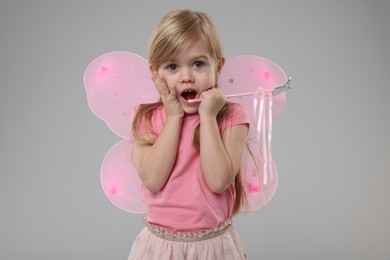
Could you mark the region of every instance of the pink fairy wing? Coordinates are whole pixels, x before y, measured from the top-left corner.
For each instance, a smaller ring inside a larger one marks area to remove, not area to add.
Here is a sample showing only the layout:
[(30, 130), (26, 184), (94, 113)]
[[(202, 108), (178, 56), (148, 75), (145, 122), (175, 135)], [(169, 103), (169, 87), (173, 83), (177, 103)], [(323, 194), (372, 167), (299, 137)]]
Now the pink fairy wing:
[[(242, 165), (240, 170), (242, 183), (243, 185), (246, 197), (246, 203), (243, 204), (239, 212), (249, 212), (257, 210), (265, 206), (273, 197), (276, 191), (278, 182), (278, 174), (275, 162), (273, 160), (273, 171), (274, 177), (272, 180), (268, 180), (267, 185), (262, 182), (264, 176), (264, 171), (258, 169), (259, 165), (255, 161), (257, 162), (258, 158), (254, 160), (247, 150), (246, 150), (243, 158)], [(251, 146), (251, 150), (253, 150), (255, 146)]]
[(140, 104), (145, 103), (151, 103), (157, 101), (159, 97), (158, 93), (155, 89), (148, 66), (147, 60), (135, 54), (128, 52), (111, 52), (100, 56), (91, 62), (87, 68), (84, 75), (84, 83), (90, 108), (95, 115), (105, 121), (111, 130), (119, 136), (125, 139), (113, 146), (107, 153), (103, 161), (101, 169), (101, 183), (104, 193), (111, 202), (118, 207), (126, 211), (136, 213), (143, 213), (146, 209), (145, 205), (140, 196), (141, 183), (136, 170), (132, 164), (130, 155), (131, 149), (131, 124), (134, 108)]
[[(283, 70), (275, 63), (262, 57), (245, 55), (235, 57), (228, 59), (222, 71), (218, 82), (225, 95), (230, 95), (229, 100), (233, 102), (241, 104), (247, 111), (250, 119), (250, 125), (247, 143), (249, 150), (245, 151), (241, 168), (241, 177), (247, 201), (240, 210), (243, 212), (254, 211), (266, 205), (272, 198), (277, 188), (278, 176), (276, 165), (272, 157), (271, 143), (272, 129), (272, 120), (269, 120), (269, 106), (270, 98), (263, 99), (264, 105), (264, 111), (261, 117), (259, 114), (259, 105), (260, 101), (264, 96), (260, 97), (260, 93), (271, 92), (276, 88), (284, 85), (287, 81), (287, 77)], [(285, 110), (286, 97), (284, 92), (272, 97), (272, 118), (279, 116)], [(264, 116), (265, 128), (259, 128), (259, 119), (261, 123)], [(267, 140), (264, 140), (265, 135), (261, 135), (265, 129), (269, 133)], [(272, 172), (272, 178), (266, 178), (267, 182), (263, 181), (268, 172)], [(254, 93), (253, 95), (237, 96), (235, 95), (245, 93)], [(263, 169), (267, 163), (268, 171)], [(261, 146), (266, 149), (264, 152)]]
[[(275, 63), (263, 57), (248, 55), (239, 56), (233, 57), (227, 60), (225, 65), (222, 70), (218, 82), (224, 93), (226, 95), (254, 92), (259, 89), (268, 90), (272, 90), (286, 83), (287, 77), (284, 71)], [(286, 100), (285, 92), (273, 97), (273, 109), (272, 113), (274, 118), (280, 115), (284, 111)], [(247, 110), (251, 117), (253, 114), (253, 96), (247, 96), (243, 97), (231, 98), (232, 101), (242, 104)]]
[(146, 211), (146, 207), (140, 195), (141, 182), (135, 168), (131, 162), (131, 157), (132, 143), (128, 140), (122, 140), (113, 146), (107, 153), (103, 161), (101, 171), (101, 183), (104, 193), (111, 202), (118, 207), (123, 210), (134, 213), (143, 213)]
[(110, 52), (99, 57), (92, 61), (85, 71), (84, 78), (84, 83), (87, 95), (89, 105), (94, 114), (106, 122), (113, 132), (125, 139), (130, 139), (130, 128), (131, 122), (130, 113), (132, 108), (141, 103), (149, 103), (157, 101), (159, 96), (154, 86), (148, 66), (147, 60), (135, 54), (128, 52)]
[[(158, 100), (159, 96), (151, 79), (147, 61), (138, 55), (128, 52), (111, 52), (96, 58), (86, 69), (84, 77), (84, 83), (90, 108), (94, 114), (106, 122), (113, 132), (125, 139), (113, 146), (106, 155), (103, 161), (101, 171), (101, 185), (106, 196), (116, 206), (126, 211), (136, 213), (145, 212), (146, 208), (140, 196), (141, 182), (135, 169), (131, 162), (131, 134), (130, 130), (133, 108), (142, 103), (151, 103)], [(221, 74), (219, 83), (225, 94), (238, 94), (248, 92), (254, 92), (259, 89), (272, 90), (276, 87), (281, 86), (285, 83), (287, 78), (281, 68), (269, 60), (255, 56), (239, 56), (228, 60)], [(253, 110), (254, 96), (232, 98), (232, 101), (242, 104), (246, 109), (251, 119), (251, 125), (247, 143), (252, 151), (257, 150), (253, 157), (246, 151), (241, 169), (243, 182), (248, 202), (241, 211), (252, 211), (260, 208), (270, 201), (275, 192), (278, 178), (276, 166), (271, 156), (274, 177), (265, 185), (261, 181), (266, 173), (262, 172), (262, 159), (257, 132), (255, 126), (257, 112)], [(273, 104), (272, 117), (277, 117), (285, 108), (285, 92), (273, 97)], [(265, 119), (266, 125), (271, 124), (272, 120)], [(267, 103), (264, 110), (268, 110)]]

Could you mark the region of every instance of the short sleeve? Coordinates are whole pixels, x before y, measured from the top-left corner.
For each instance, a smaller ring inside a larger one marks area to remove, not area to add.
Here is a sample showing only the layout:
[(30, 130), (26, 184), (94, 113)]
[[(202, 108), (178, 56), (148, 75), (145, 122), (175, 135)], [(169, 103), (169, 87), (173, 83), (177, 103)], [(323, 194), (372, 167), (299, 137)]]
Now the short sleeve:
[(240, 125), (245, 124), (249, 125), (250, 122), (247, 111), (244, 108), (244, 107), (239, 104), (235, 103), (229, 103), (225, 117), (220, 126), (221, 133), (222, 133), (228, 128), (236, 125)]
[[(141, 118), (139, 122), (136, 127), (137, 127), (137, 130), (140, 135), (149, 134), (155, 135), (159, 136), (162, 130), (162, 128), (166, 120), (167, 116), (165, 109), (161, 106), (153, 110), (151, 117), (151, 119), (147, 119), (146, 117)], [(139, 108), (135, 108), (133, 113), (137, 113)]]

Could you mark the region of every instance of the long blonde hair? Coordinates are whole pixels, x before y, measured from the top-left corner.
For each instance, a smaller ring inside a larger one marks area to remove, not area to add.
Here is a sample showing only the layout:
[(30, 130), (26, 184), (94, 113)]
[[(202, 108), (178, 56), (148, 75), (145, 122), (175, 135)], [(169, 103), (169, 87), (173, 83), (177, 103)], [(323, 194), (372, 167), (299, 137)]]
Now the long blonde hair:
[[(210, 55), (216, 65), (223, 58), (222, 43), (219, 34), (215, 26), (210, 19), (205, 13), (188, 10), (180, 10), (168, 13), (159, 23), (152, 34), (149, 46), (149, 53), (148, 58), (152, 70), (157, 70), (165, 62), (178, 55), (182, 50), (187, 48), (192, 44), (202, 39), (207, 44)], [(155, 103), (140, 105), (137, 113), (134, 118), (132, 125), (132, 132), (135, 139), (145, 144), (153, 144), (158, 136), (153, 132), (152, 119), (153, 111), (159, 107), (163, 106), (161, 100)], [(236, 198), (233, 208), (233, 214), (237, 214), (245, 197), (244, 192), (239, 171), (235, 179)], [(198, 153), (200, 144), (199, 139), (199, 124), (194, 131), (193, 140), (193, 144)], [(146, 124), (152, 135), (140, 135), (138, 130), (141, 122)], [(217, 123), (221, 123), (226, 113), (228, 104), (226, 104), (219, 112), (217, 116)]]

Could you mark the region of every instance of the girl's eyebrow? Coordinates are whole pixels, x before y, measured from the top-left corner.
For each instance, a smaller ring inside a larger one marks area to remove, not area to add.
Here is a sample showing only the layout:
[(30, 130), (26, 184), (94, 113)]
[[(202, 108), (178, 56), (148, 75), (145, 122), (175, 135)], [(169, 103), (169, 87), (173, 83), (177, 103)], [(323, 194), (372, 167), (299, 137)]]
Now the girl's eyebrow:
[(170, 59), (165, 62), (164, 63), (164, 64), (169, 63), (174, 63), (178, 62), (174, 59)]
[(210, 58), (206, 55), (201, 55), (194, 57), (193, 60), (202, 59), (206, 59), (207, 60)]
[[(208, 55), (202, 54), (197, 56), (196, 56), (190, 59), (193, 61), (195, 61), (201, 59), (209, 60), (210, 59)], [(173, 58), (171, 59), (170, 59), (163, 63), (164, 64), (178, 63), (177, 59)]]

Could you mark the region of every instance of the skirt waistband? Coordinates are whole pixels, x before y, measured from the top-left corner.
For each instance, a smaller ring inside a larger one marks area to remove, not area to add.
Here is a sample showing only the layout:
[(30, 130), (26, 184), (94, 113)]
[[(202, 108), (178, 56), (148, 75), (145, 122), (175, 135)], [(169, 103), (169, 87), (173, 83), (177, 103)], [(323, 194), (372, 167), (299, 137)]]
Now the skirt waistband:
[(160, 226), (151, 224), (144, 219), (144, 221), (149, 231), (154, 235), (162, 239), (170, 241), (179, 242), (194, 242), (201, 241), (217, 237), (225, 233), (231, 226), (233, 220), (229, 219), (225, 220), (222, 224), (217, 227), (197, 232), (170, 231)]

